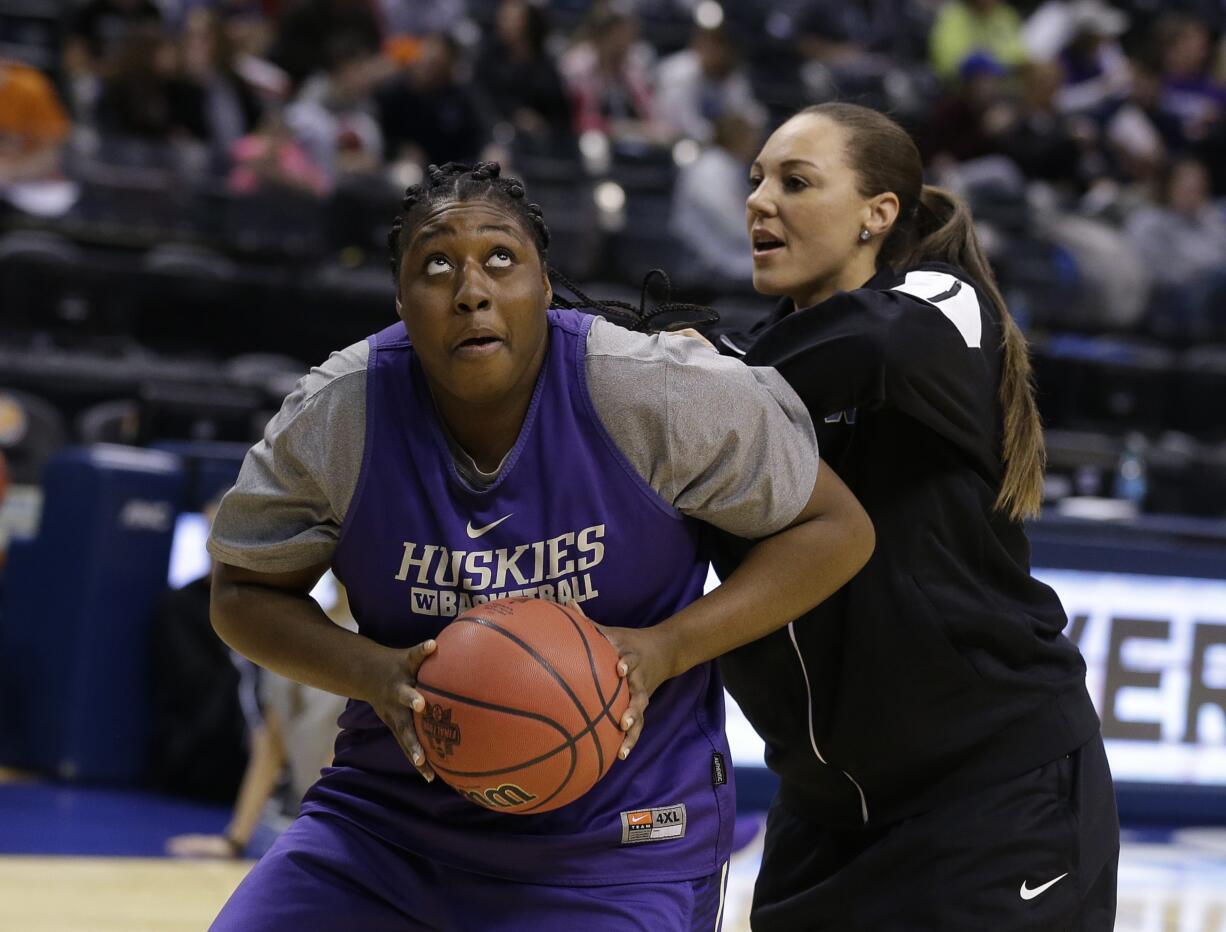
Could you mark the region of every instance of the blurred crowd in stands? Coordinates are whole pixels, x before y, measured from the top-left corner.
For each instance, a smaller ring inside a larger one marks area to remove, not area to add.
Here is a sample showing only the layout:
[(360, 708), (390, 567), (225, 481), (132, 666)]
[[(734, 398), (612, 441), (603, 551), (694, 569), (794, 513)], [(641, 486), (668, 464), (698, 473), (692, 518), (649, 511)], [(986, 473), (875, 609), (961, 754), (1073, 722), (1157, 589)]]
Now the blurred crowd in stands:
[[(1035, 342), (1048, 423), (1077, 427), (1087, 406), (1057, 395), (1069, 353), (1148, 373), (1158, 355), (1226, 342), (1226, 0), (781, 0), (550, 0), (0, 0), (0, 280), (11, 325), (62, 349), (64, 332), (122, 333), (164, 353), (206, 347), (217, 358), (255, 349), (309, 360), (387, 318), (390, 284), (381, 245), (401, 192), (431, 162), (495, 158), (524, 179), (554, 232), (553, 265), (579, 280), (629, 292), (647, 268), (663, 264), (687, 298), (713, 302), (726, 314), (757, 313), (743, 213), (748, 163), (773, 125), (804, 105), (840, 97), (881, 107), (909, 128), (919, 143), (931, 180), (969, 198), (1010, 305)], [(1115, 430), (1161, 431), (1197, 392), (1178, 384), (1150, 423), (1143, 416), (1149, 396), (1134, 385), (1129, 403), (1104, 393), (1105, 416), (1122, 418)], [(1070, 348), (1066, 335), (1124, 335), (1135, 341), (1115, 350)], [(191, 325), (165, 319), (168, 304), (191, 315)], [(1226, 373), (1226, 353), (1197, 369)], [(55, 269), (73, 269), (69, 288)]]
[[(1226, 4), (1219, 0), (1006, 2), (1002, 0), (793, 0), (765, 5), (742, 0), (659, 0), (538, 3), (516, 0), (85, 0), (65, 15), (63, 3), (2, 0), (0, 15), (0, 183), (7, 189), (67, 176), (86, 163), (168, 164), (189, 180), (219, 179), (232, 194), (281, 189), (322, 197), (344, 189), (385, 204), (430, 161), (550, 158), (585, 165), (590, 178), (614, 160), (668, 151), (677, 165), (670, 228), (697, 267), (695, 277), (747, 281), (749, 267), (741, 214), (746, 164), (772, 123), (800, 105), (839, 96), (881, 105), (903, 120), (919, 140), (933, 179), (993, 204), (997, 224), (1025, 220), (1063, 250), (1089, 286), (1067, 323), (1129, 328), (1160, 303), (1170, 335), (1195, 339), (1212, 326), (1226, 255), (1226, 225), (1214, 200), (1226, 192)], [(66, 212), (68, 198), (10, 197), (19, 210)]]

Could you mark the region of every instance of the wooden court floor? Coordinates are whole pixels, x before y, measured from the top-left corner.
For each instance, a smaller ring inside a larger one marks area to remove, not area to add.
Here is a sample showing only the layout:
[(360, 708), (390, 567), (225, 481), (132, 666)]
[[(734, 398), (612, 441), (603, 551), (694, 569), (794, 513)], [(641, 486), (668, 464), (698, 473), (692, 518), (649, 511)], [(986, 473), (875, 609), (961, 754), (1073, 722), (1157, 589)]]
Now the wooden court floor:
[[(62, 857), (0, 856), (0, 932), (202, 932), (250, 868), (253, 862), (177, 861), (164, 858)], [(760, 854), (760, 838), (740, 855), (730, 874), (723, 932), (749, 932), (748, 913), (754, 870)]]
[[(225, 820), (225, 809), (193, 807), (139, 794), (7, 783), (0, 773), (0, 932), (185, 932), (205, 929), (253, 862), (179, 861), (159, 856), (168, 835), (183, 831), (218, 831)], [(1120, 861), (1117, 932), (1226, 932), (1226, 828), (1128, 831)], [(730, 866), (723, 927), (726, 932), (747, 932), (753, 882), (761, 859), (761, 831), (735, 855)]]
[[(4, 856), (0, 858), (0, 932), (195, 932), (203, 930), (250, 867), (252, 862), (175, 861), (163, 858), (112, 857)], [(1126, 843), (1121, 861), (1117, 932), (1226, 932), (1226, 852), (1215, 853), (1199, 843), (1177, 838), (1160, 842), (1137, 841)], [(759, 838), (735, 857), (730, 870), (724, 932), (748, 932), (748, 905), (761, 848)]]
[(159, 858), (68, 857), (9, 857), (0, 858), (0, 930), (15, 932), (199, 932), (204, 929), (251, 866), (249, 862), (190, 862)]

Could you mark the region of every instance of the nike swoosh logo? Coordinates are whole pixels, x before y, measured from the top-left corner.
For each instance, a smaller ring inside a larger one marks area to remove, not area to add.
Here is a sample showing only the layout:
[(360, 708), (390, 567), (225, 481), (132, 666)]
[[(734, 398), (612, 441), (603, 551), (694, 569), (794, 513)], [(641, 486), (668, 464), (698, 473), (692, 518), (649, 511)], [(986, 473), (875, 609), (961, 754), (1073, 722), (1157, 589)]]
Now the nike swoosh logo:
[(466, 528), (467, 536), (471, 539), (476, 539), (482, 536), (498, 526), (513, 516), (513, 514), (509, 514), (481, 528), (474, 528), (470, 520)]
[(1067, 872), (1033, 889), (1027, 887), (1027, 882), (1023, 881), (1019, 892), (1020, 896), (1023, 900), (1030, 900), (1040, 895), (1068, 875)]

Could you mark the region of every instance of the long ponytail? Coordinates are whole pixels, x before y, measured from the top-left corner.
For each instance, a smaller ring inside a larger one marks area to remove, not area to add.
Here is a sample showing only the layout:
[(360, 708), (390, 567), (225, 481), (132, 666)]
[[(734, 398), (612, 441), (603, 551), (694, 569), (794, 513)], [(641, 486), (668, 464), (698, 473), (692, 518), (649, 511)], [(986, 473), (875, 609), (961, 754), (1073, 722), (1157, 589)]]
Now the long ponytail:
[(917, 214), (914, 244), (900, 264), (903, 268), (929, 261), (944, 262), (965, 270), (995, 305), (1000, 318), (1002, 359), (998, 396), (1003, 415), (1002, 456), (1005, 470), (995, 507), (1017, 521), (1036, 515), (1041, 507), (1046, 455), (1042, 426), (1035, 398), (1032, 369), (1027, 341), (1009, 312), (992, 270), (977, 237), (971, 213), (965, 202), (941, 188), (923, 184)]
[(994, 304), (1000, 318), (1002, 362), (998, 398), (1002, 414), (1002, 459), (1005, 471), (994, 508), (1019, 521), (1040, 512), (1046, 456), (1041, 420), (1038, 413), (1027, 341), (1011, 316), (976, 234), (973, 219), (965, 202), (948, 192), (922, 183), (922, 163), (912, 138), (894, 120), (875, 110), (855, 104), (835, 102), (808, 107), (802, 113), (821, 115), (841, 125), (847, 132), (848, 161), (857, 171), (860, 193), (867, 198), (892, 190), (899, 198), (899, 216), (880, 247), (877, 265), (901, 270), (925, 262), (943, 262), (965, 270)]

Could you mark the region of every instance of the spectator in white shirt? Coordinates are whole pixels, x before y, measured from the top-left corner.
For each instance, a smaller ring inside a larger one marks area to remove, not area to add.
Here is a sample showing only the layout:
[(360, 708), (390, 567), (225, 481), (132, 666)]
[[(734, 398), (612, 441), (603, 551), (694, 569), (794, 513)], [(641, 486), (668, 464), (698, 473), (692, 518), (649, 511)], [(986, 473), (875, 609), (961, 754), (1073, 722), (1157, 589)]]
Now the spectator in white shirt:
[(761, 143), (763, 124), (733, 111), (715, 120), (712, 144), (706, 147), (696, 160), (680, 169), (674, 190), (670, 230), (689, 252), (690, 268), (678, 269), (680, 278), (717, 284), (746, 285), (752, 283), (753, 265), (746, 224), (745, 204), (749, 166)]
[(671, 128), (677, 138), (691, 138), (707, 145), (714, 139), (716, 121), (725, 115), (737, 114), (755, 122), (763, 122), (764, 111), (754, 97), (750, 83), (741, 65), (740, 53), (730, 36), (721, 28), (698, 28), (694, 31), (688, 47), (662, 60), (656, 71), (656, 103), (659, 120)]
[(1157, 288), (1154, 297), (1155, 327), (1163, 337), (1193, 341), (1219, 336), (1226, 324), (1226, 313), (1221, 308), (1221, 299), (1226, 296), (1226, 220), (1221, 209), (1210, 200), (1209, 172), (1204, 162), (1192, 157), (1182, 157), (1173, 162), (1155, 204), (1138, 209), (1127, 219), (1126, 233), (1154, 275)]

